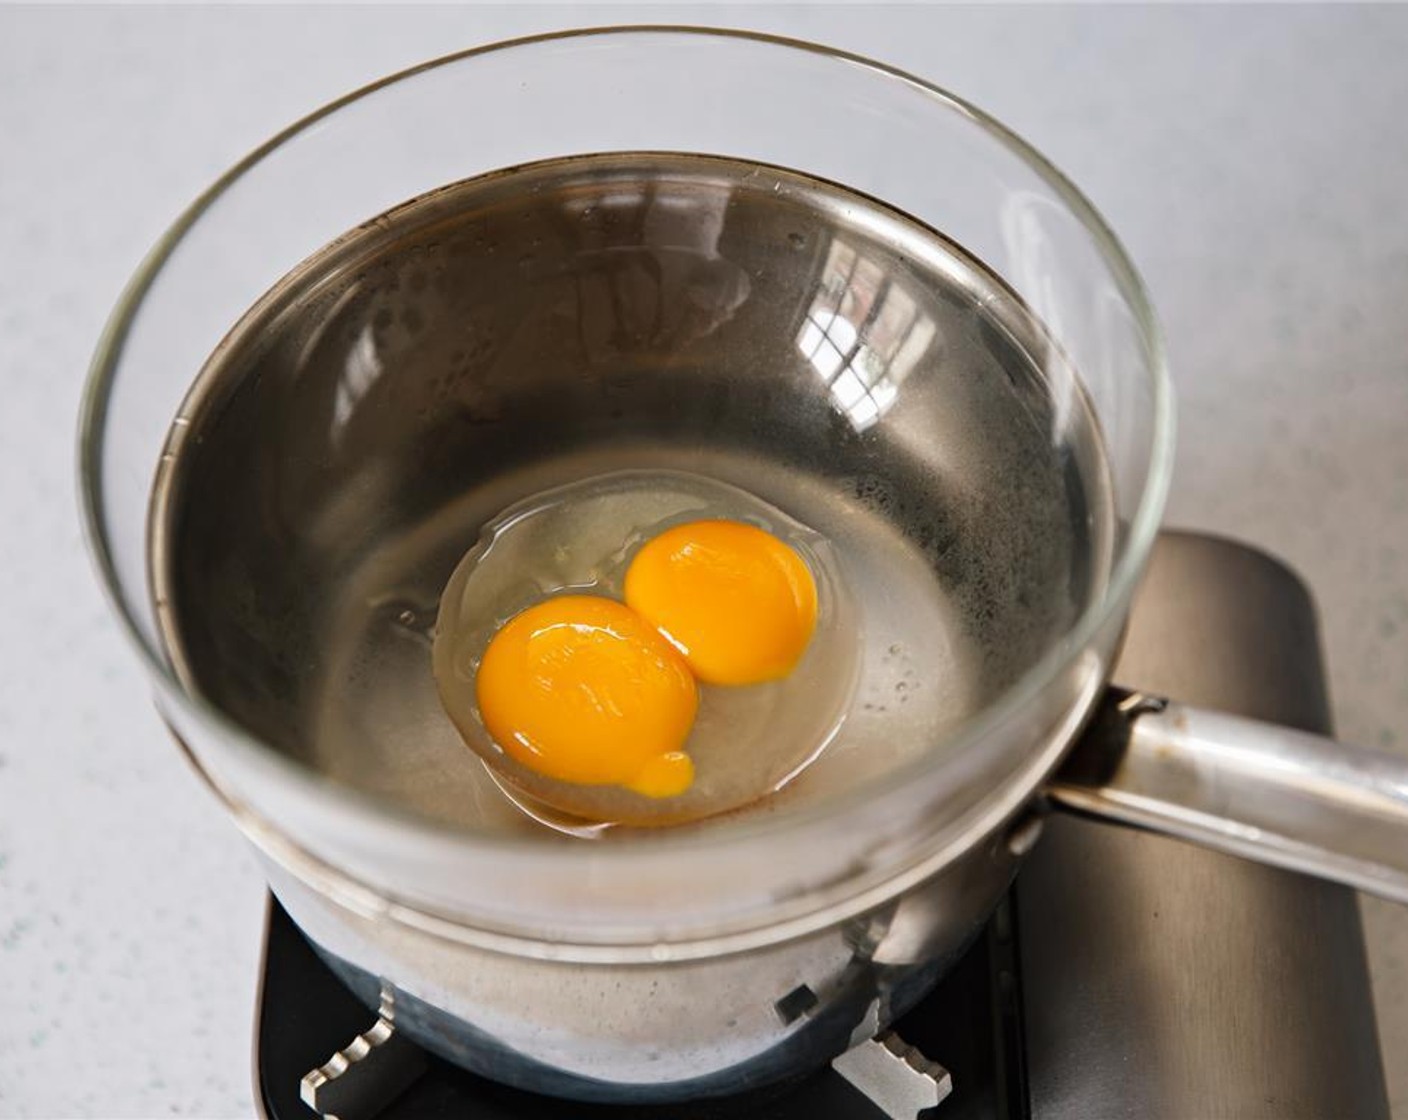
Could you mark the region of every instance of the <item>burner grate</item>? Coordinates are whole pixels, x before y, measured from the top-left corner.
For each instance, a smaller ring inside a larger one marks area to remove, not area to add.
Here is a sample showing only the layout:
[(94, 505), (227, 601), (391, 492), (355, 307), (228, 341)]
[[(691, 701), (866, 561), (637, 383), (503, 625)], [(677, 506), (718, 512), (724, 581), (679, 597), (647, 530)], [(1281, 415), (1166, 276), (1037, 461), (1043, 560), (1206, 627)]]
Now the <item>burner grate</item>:
[[(311, 1072), (325, 1113), (347, 1120), (428, 1120), (472, 1117), (483, 1120), (649, 1120), (884, 1120), (896, 1114), (868, 1097), (835, 1069), (825, 1069), (805, 1079), (732, 1098), (686, 1104), (647, 1106), (609, 1106), (566, 1102), (501, 1086), (422, 1052), (401, 1036), (378, 1033), (379, 1020), (329, 969), (272, 896), (269, 903), (256, 1047), (257, 1096), (268, 1120), (307, 1120), (320, 1115), (302, 1101), (303, 1083)], [(1020, 1003), (1015, 964), (1015, 935), (1006, 903), (965, 955), (921, 1004), (900, 1020), (870, 1062), (841, 1063), (849, 1076), (862, 1083), (873, 1071), (886, 1079), (885, 1057), (936, 1072), (937, 1097), (945, 1092), (944, 1078), (951, 1078), (954, 1094), (920, 1115), (941, 1120), (1027, 1120), (1020, 1045)], [(382, 1061), (381, 1070), (336, 1094), (338, 1068), (370, 1046), (367, 1071)], [(943, 1060), (943, 1068), (934, 1067), (928, 1056)], [(897, 1107), (882, 1091), (875, 1097)]]

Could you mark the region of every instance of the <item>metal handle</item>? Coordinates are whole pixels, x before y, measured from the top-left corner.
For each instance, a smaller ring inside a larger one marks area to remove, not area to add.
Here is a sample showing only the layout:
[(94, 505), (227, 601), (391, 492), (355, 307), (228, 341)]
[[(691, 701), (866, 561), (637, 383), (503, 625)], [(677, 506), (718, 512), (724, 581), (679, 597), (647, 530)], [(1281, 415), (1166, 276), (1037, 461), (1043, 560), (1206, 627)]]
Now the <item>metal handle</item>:
[(1408, 904), (1408, 759), (1269, 724), (1112, 689), (1089, 728), (1047, 788), (1049, 799), (1063, 808), (1176, 836), (1207, 847), (1334, 881)]

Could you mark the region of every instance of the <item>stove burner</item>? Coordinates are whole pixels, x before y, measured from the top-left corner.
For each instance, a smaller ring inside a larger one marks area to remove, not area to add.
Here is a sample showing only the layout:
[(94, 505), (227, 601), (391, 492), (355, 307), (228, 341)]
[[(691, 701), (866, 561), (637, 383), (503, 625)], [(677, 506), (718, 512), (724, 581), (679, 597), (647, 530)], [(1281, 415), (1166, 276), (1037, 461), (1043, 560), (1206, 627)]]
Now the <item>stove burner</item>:
[[(945, 1120), (1028, 1120), (1021, 1054), (1015, 930), (1006, 903), (934, 991), (881, 1038), (850, 1051), (829, 1068), (801, 1080), (729, 1098), (676, 1105), (634, 1106), (590, 1105), (534, 1095), (486, 1080), (422, 1051), (388, 1026), (395, 1013), (384, 996), (381, 1017), (375, 1016), (332, 973), (275, 899), (268, 906), (262, 989), (256, 1037), (257, 1086), (264, 1115), (271, 1120), (305, 1120), (320, 1115), (349, 1120), (401, 1120), (474, 1116), (475, 1120), (659, 1120), (877, 1120), (930, 1115), (928, 1106), (944, 1101), (932, 1114)], [(304, 1092), (320, 1106), (316, 1112), (304, 1102)]]

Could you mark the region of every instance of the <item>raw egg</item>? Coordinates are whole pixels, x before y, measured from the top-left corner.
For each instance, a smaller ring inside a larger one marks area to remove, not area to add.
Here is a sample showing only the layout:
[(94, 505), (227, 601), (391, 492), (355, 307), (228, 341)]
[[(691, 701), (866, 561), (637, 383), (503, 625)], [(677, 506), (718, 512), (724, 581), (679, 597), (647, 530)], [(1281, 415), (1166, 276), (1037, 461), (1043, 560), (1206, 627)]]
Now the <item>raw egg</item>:
[(742, 807), (780, 789), (824, 750), (844, 720), (855, 688), (860, 642), (859, 622), (836, 557), (826, 539), (759, 498), (725, 483), (672, 471), (629, 471), (594, 478), (535, 495), (487, 524), (446, 585), (435, 632), (433, 659), (440, 699), (463, 737), (511, 797), (540, 820), (639, 825), (676, 824)]
[(541, 775), (571, 783), (594, 785), (615, 784), (653, 798), (680, 794), (693, 782), (693, 764), (682, 748), (692, 728), (697, 706), (697, 686), (681, 655), (630, 607), (596, 596), (566, 595), (548, 599), (514, 616), (493, 636), (475, 676), (477, 702), (485, 727), (507, 754)]
[(720, 685), (745, 685), (780, 679), (792, 671), (804, 652), (815, 626), (817, 606), (816, 584), (805, 562), (795, 550), (765, 530), (737, 521), (709, 520), (689, 522), (670, 528), (647, 542), (636, 554), (626, 573), (624, 591), (626, 602), (649, 621), (681, 652), (693, 673), (704, 682)]

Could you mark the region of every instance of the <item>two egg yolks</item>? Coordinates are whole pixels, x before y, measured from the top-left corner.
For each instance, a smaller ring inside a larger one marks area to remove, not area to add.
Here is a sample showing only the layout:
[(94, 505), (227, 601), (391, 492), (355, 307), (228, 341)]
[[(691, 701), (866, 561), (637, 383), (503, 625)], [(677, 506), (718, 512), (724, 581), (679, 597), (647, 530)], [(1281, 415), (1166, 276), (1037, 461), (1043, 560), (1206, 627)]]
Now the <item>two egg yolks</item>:
[(476, 679), (476, 699), (485, 728), (512, 759), (544, 776), (573, 783), (619, 785), (654, 799), (679, 795), (693, 783), (694, 764), (684, 749), (698, 706), (697, 680), (714, 685), (744, 685), (776, 680), (791, 672), (809, 643), (817, 619), (817, 591), (811, 571), (794, 549), (764, 530), (738, 522), (711, 519), (675, 526), (647, 542), (632, 560), (624, 581), (625, 604), (599, 596), (570, 594), (547, 599), (517, 614), (499, 629), (484, 652)]

